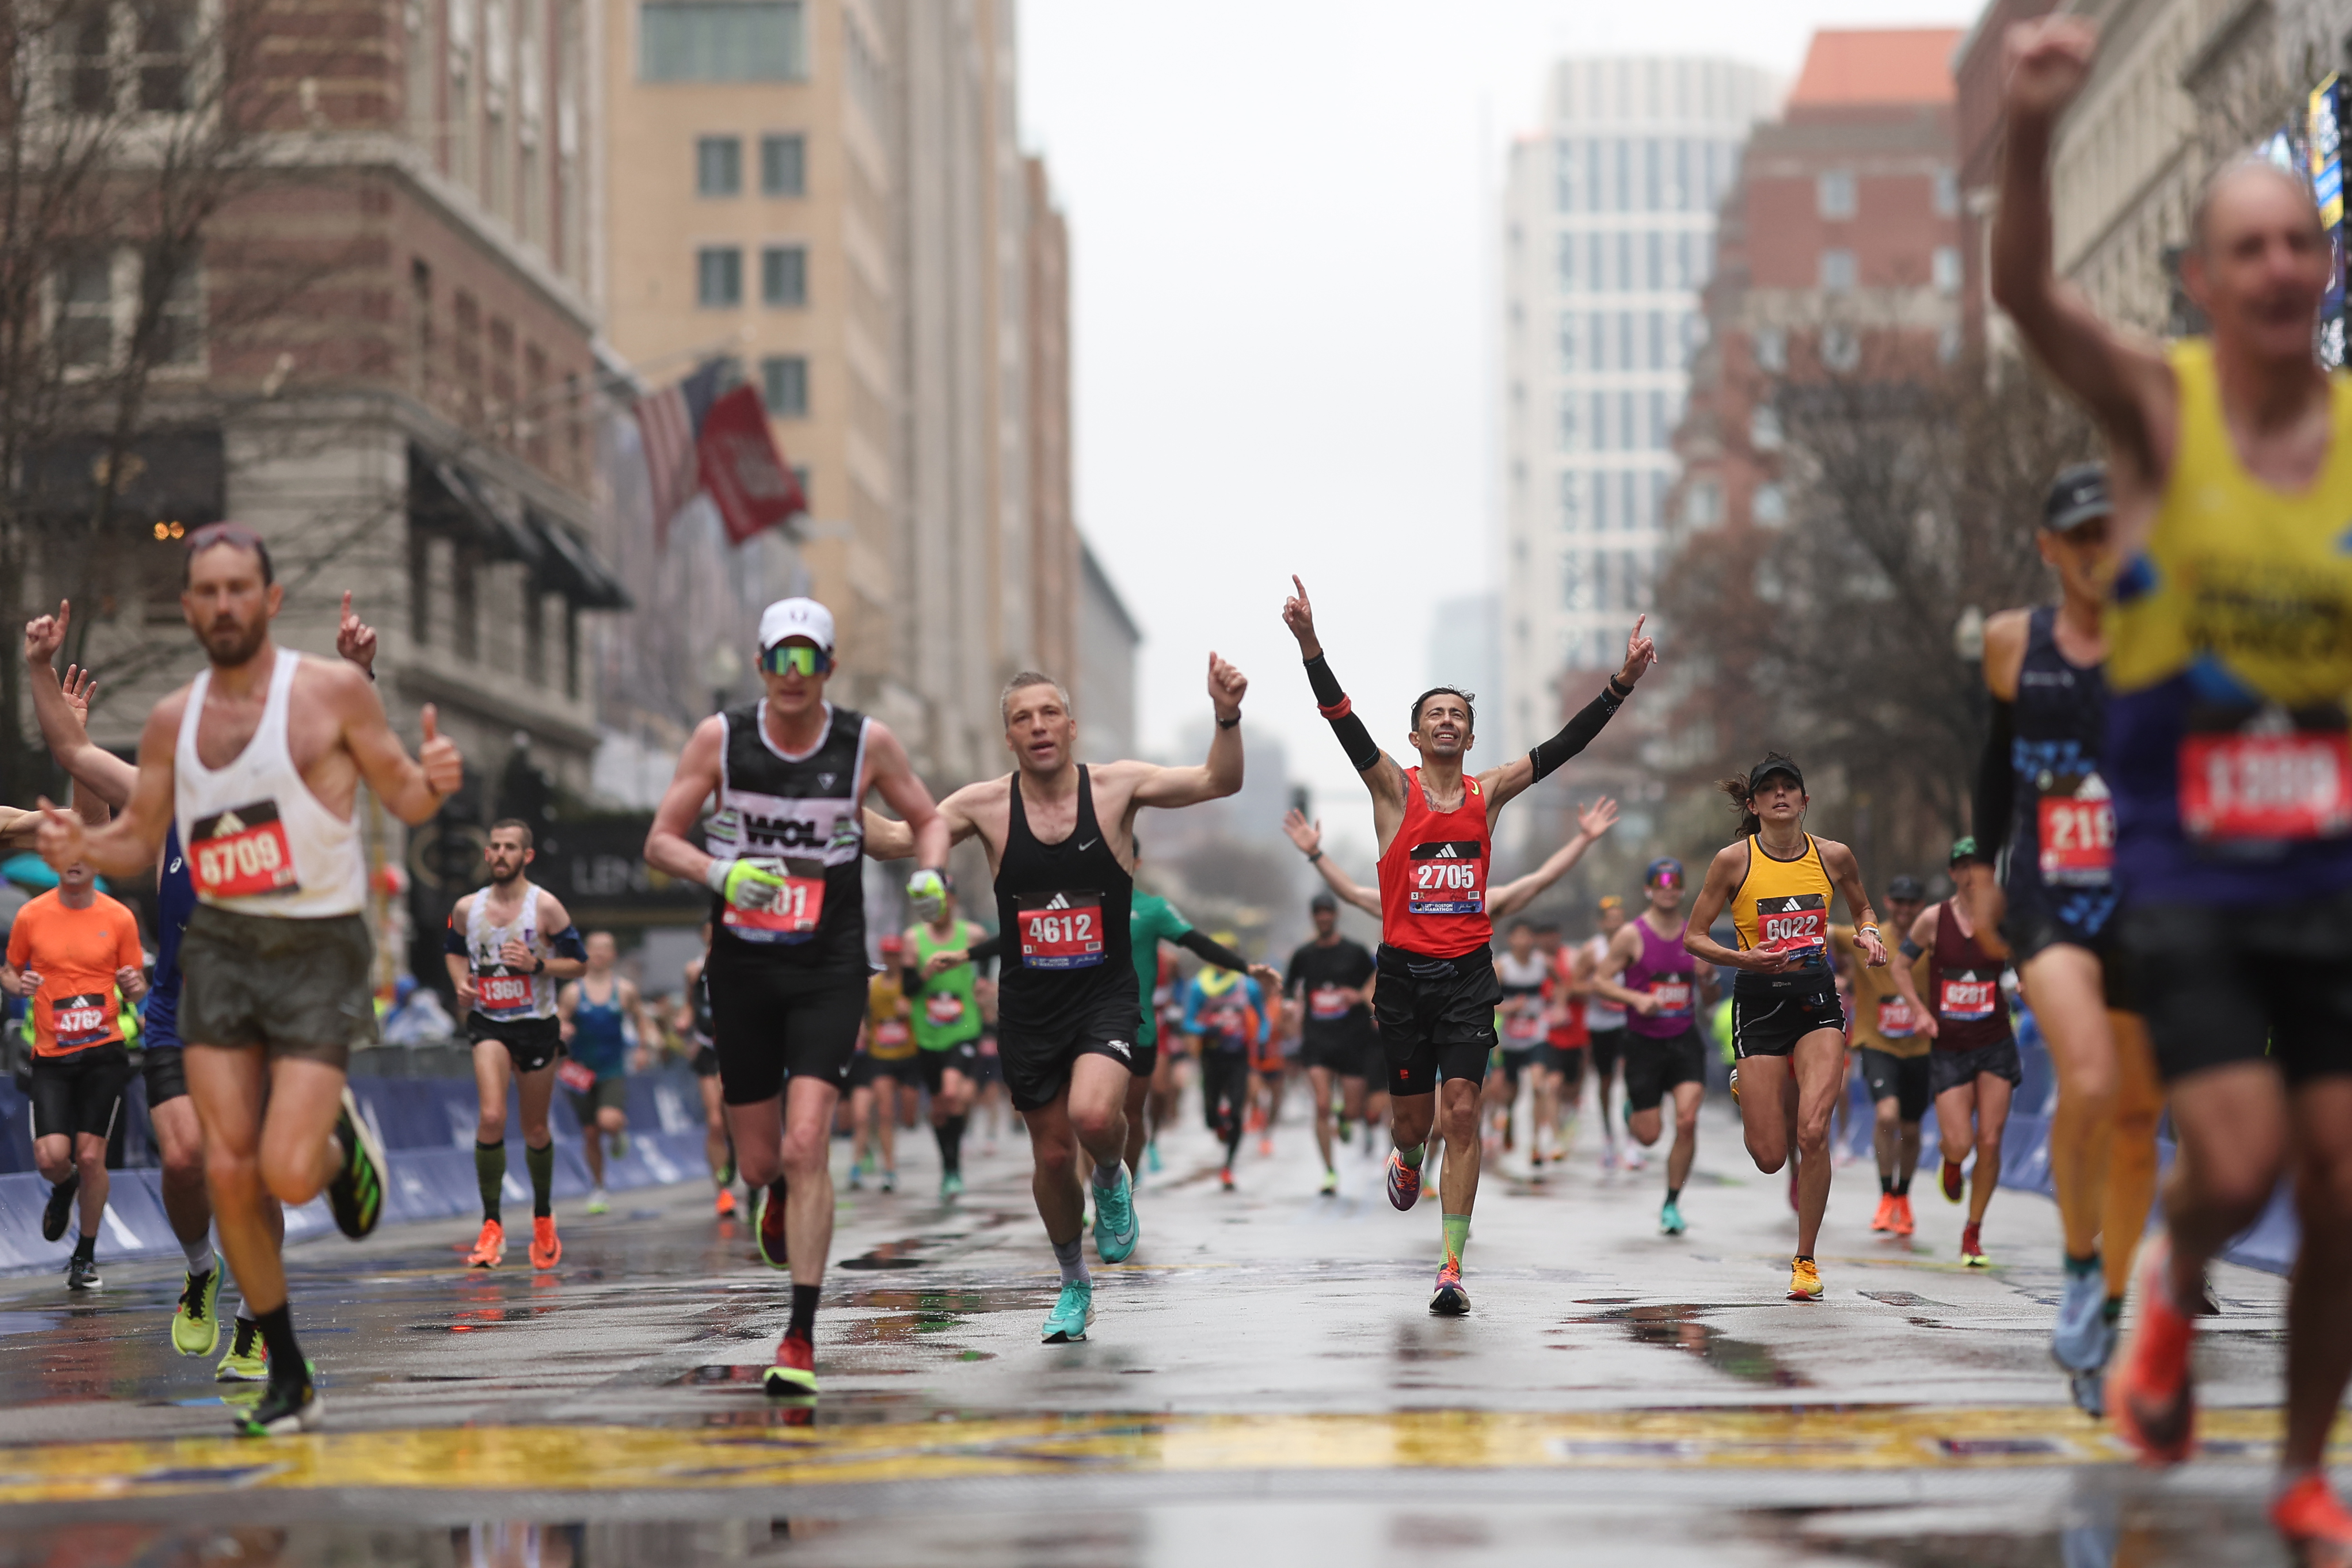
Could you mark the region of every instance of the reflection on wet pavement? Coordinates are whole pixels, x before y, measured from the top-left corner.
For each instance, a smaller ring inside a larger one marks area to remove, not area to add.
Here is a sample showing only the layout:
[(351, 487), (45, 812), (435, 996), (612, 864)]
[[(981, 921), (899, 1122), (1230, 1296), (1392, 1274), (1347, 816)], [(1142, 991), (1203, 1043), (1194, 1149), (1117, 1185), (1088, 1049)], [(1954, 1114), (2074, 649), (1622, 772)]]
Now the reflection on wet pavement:
[(1780, 1363), (1772, 1351), (1763, 1344), (1728, 1337), (1702, 1320), (1710, 1308), (1691, 1304), (1626, 1306), (1586, 1317), (1568, 1320), (1572, 1322), (1612, 1322), (1622, 1324), (1634, 1342), (1678, 1350), (1699, 1356), (1707, 1365), (1738, 1380), (1782, 1387), (1809, 1387), (1808, 1379)]

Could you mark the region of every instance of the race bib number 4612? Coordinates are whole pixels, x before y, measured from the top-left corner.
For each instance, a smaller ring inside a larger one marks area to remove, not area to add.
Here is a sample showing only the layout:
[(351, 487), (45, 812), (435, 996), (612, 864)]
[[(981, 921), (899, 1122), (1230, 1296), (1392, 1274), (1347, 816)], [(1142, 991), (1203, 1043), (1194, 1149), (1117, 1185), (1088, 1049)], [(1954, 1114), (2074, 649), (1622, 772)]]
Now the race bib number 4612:
[(1412, 846), (1410, 850), (1409, 913), (1434, 915), (1460, 914), (1474, 915), (1484, 912), (1485, 847), (1476, 841), (1443, 841)]
[(1099, 891), (1063, 891), (1041, 895), (1024, 895), (1017, 914), (1024, 966), (1034, 969), (1064, 970), (1100, 965), (1105, 960), (1105, 931)]
[(199, 894), (218, 898), (234, 898), (298, 889), (299, 884), (289, 840), (274, 800), (249, 804), (195, 820), (187, 851), (194, 881)]
[(1757, 901), (1758, 952), (1800, 953), (1826, 946), (1826, 899), (1816, 893), (1764, 898)]

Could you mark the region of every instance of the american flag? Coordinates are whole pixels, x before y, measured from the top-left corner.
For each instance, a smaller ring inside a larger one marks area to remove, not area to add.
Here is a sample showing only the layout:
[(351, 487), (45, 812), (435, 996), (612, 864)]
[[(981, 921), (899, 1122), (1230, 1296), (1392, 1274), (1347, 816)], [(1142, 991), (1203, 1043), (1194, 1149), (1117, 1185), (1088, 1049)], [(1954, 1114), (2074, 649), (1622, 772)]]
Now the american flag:
[(640, 398), (635, 406), (651, 488), (657, 549), (664, 542), (671, 521), (702, 488), (696, 453), (701, 425), (717, 395), (725, 361), (712, 358), (679, 382)]

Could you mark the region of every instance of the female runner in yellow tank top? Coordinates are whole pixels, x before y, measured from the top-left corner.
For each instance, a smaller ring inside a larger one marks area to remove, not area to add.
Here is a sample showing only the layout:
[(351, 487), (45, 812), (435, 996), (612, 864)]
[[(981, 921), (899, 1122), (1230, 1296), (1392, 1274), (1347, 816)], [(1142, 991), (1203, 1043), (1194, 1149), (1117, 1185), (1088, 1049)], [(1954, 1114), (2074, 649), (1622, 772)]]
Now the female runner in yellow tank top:
[[(1886, 955), (1854, 857), (1844, 845), (1810, 836), (1801, 824), (1809, 800), (1796, 763), (1774, 752), (1743, 777), (1721, 784), (1741, 815), (1741, 837), (1715, 856), (1686, 926), (1684, 946), (1700, 961), (1734, 968), (1733, 1019), (1738, 1094), (1747, 1147), (1759, 1171), (1776, 1173), (1794, 1152), (1798, 1159), (1799, 1231), (1789, 1299), (1818, 1301), (1824, 1295), (1813, 1253), (1831, 1184), (1829, 1123), (1846, 1076), (1844, 1018), (1827, 948), (1831, 900), (1842, 893), (1854, 923), (1856, 943), (1872, 967), (1885, 965)], [(1728, 902), (1740, 947), (1727, 950), (1708, 933)]]

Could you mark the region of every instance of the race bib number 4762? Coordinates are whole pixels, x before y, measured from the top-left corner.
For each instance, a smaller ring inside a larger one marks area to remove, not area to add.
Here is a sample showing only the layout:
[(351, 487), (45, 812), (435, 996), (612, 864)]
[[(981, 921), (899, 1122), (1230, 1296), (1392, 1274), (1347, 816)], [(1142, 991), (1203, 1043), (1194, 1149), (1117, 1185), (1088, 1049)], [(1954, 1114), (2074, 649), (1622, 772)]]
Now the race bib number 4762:
[(289, 840), (274, 800), (249, 804), (195, 820), (186, 850), (197, 893), (216, 898), (234, 898), (299, 889), (299, 879)]
[(1024, 966), (1034, 969), (1065, 970), (1099, 965), (1105, 961), (1105, 931), (1099, 891), (1070, 891), (1024, 896), (1017, 914)]
[(1478, 914), (1484, 911), (1485, 869), (1484, 846), (1476, 841), (1445, 841), (1413, 845), (1410, 850), (1409, 912), (1416, 915)]

